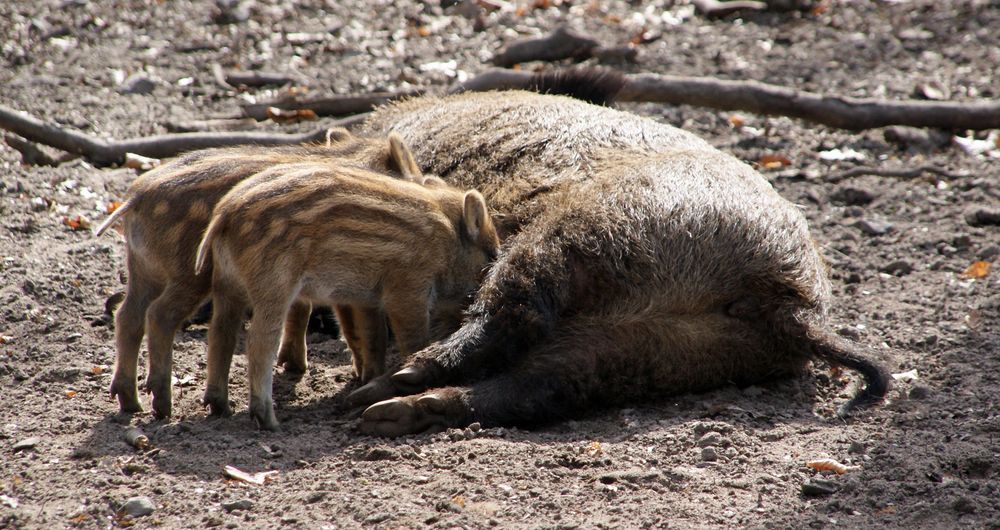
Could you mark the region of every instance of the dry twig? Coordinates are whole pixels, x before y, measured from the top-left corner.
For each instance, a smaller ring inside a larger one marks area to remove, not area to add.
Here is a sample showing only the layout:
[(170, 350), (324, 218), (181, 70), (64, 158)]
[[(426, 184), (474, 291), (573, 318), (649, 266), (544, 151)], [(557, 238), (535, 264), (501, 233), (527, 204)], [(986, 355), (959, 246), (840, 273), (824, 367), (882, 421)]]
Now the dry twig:
[(691, 4), (700, 12), (707, 17), (721, 17), (742, 10), (766, 10), (768, 7), (767, 3), (758, 1), (746, 0), (731, 0), (727, 1), (713, 0), (691, 0)]
[(855, 167), (828, 175), (824, 180), (827, 182), (835, 183), (840, 182), (848, 178), (867, 175), (905, 179), (911, 179), (920, 177), (924, 173), (932, 173), (951, 179), (965, 177), (969, 174), (962, 172), (951, 172), (943, 168), (929, 164), (907, 169), (903, 168), (897, 169), (880, 168), (876, 167), (862, 166)]
[(244, 115), (260, 120), (268, 119), (267, 109), (272, 107), (284, 110), (312, 110), (318, 116), (341, 116), (371, 111), (375, 107), (396, 99), (417, 95), (417, 92), (409, 93), (399, 93), (377, 92), (378, 93), (355, 95), (337, 95), (328, 97), (304, 99), (286, 98), (251, 104), (244, 104), (243, 109)]
[[(110, 165), (123, 163), (126, 153), (133, 153), (152, 158), (166, 158), (185, 151), (215, 147), (252, 144), (265, 145), (285, 145), (324, 141), (327, 127), (309, 133), (293, 134), (254, 132), (194, 133), (169, 134), (117, 141), (104, 141), (79, 132), (47, 124), (31, 116), (0, 105), (0, 127), (17, 134), (28, 140), (80, 155), (97, 165)], [(344, 126), (342, 122), (331, 126)]]

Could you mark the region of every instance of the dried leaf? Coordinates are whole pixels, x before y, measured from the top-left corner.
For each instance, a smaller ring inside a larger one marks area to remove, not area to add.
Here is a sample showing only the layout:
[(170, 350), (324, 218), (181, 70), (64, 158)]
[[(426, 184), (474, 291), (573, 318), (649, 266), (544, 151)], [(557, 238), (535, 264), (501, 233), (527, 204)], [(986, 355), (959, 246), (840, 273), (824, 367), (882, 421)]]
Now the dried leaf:
[(976, 261), (969, 266), (965, 271), (960, 274), (960, 277), (966, 279), (982, 279), (988, 276), (991, 264), (991, 262), (985, 261)]
[(587, 447), (586, 452), (588, 456), (595, 457), (603, 453), (603, 448), (601, 443), (597, 441), (592, 441)]
[(515, 11), (515, 16), (520, 18), (524, 16), (527, 10), (526, 6), (521, 5), (523, 6), (518, 6)]
[(455, 495), (451, 500), (452, 503), (462, 508), (465, 508), (466, 504), (466, 499), (461, 495)]
[(102, 366), (93, 366), (91, 369), (91, 373), (94, 375), (99, 375), (103, 373), (104, 369)]
[(266, 111), (268, 118), (277, 123), (290, 123), (308, 120), (317, 120), (317, 115), (313, 110), (309, 109), (286, 110), (275, 107), (268, 107)]
[(860, 469), (860, 466), (851, 466), (845, 465), (831, 458), (825, 458), (808, 461), (804, 464), (810, 468), (819, 471), (832, 471), (840, 475), (847, 473), (848, 471)]
[(745, 119), (742, 115), (735, 114), (729, 117), (729, 122), (731, 126), (737, 129), (742, 128), (745, 124)]
[(777, 169), (782, 167), (791, 165), (791, 160), (784, 156), (779, 154), (765, 154), (758, 159), (757, 163), (761, 168), (768, 169)]
[(68, 522), (79, 525), (87, 521), (91, 518), (90, 514), (86, 512), (83, 512), (69, 519)]
[(257, 485), (263, 485), (275, 475), (279, 472), (273, 471), (260, 472), (251, 474), (243, 471), (233, 466), (228, 465), (224, 467), (224, 475), (235, 480)]
[(89, 230), (91, 226), (90, 221), (79, 215), (75, 218), (71, 218), (67, 217), (63, 219), (63, 224), (67, 226), (74, 231)]
[(5, 344), (9, 343), (13, 341), (13, 337), (12, 337), (5, 335), (0, 334), (0, 344)]
[(74, 398), (77, 394), (77, 392), (72, 390), (67, 390), (65, 393), (66, 397), (69, 398)]

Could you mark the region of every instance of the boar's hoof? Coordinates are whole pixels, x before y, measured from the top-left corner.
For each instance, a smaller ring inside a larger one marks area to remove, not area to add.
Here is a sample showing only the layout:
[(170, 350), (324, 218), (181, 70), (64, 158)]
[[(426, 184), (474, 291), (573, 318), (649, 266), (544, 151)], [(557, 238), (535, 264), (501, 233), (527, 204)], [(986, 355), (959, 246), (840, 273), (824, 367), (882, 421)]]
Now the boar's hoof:
[(277, 364), (283, 368), (285, 372), (291, 375), (301, 375), (307, 372), (308, 365), (306, 359), (302, 356), (292, 354), (288, 354), (283, 351), (278, 356)]
[(233, 414), (232, 406), (227, 396), (208, 390), (205, 394), (202, 400), (202, 404), (208, 408), (210, 412), (210, 415), (215, 416), (227, 417)]
[(346, 405), (350, 408), (366, 407), (374, 403), (394, 397), (396, 394), (395, 386), (388, 376), (381, 376), (373, 379), (366, 384), (358, 388), (349, 394), (346, 400)]
[(124, 414), (140, 413), (143, 410), (138, 398), (136, 385), (132, 383), (131, 388), (122, 388), (127, 385), (121, 385), (118, 381), (113, 381), (110, 390), (110, 394), (112, 398), (117, 397), (120, 407), (120, 412)]
[(426, 370), (420, 367), (414, 366), (408, 366), (391, 375), (392, 382), (399, 392), (404, 395), (413, 394), (425, 390), (428, 386), (428, 375)]
[(260, 430), (279, 431), (279, 423), (276, 417), (273, 407), (273, 402), (268, 398), (252, 398), (250, 402), (250, 413), (257, 425)]
[(170, 418), (172, 412), (171, 394), (163, 395), (154, 393), (152, 404), (152, 411), (155, 418), (160, 419)]
[(407, 434), (442, 429), (448, 426), (447, 418), (444, 412), (447, 407), (444, 401), (437, 395), (429, 394), (418, 398), (412, 397), (396, 398), (379, 402), (366, 409), (362, 416), (361, 431), (365, 433), (389, 437), (396, 437)]

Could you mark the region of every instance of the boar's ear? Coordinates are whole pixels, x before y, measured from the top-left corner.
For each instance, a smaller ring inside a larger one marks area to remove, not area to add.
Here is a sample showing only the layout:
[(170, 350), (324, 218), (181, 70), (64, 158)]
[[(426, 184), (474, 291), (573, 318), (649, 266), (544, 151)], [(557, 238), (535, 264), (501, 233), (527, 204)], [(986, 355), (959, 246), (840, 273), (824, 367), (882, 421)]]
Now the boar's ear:
[(335, 127), (333, 128), (329, 128), (326, 132), (326, 147), (330, 147), (335, 144), (340, 143), (352, 138), (354, 136), (345, 127)]
[(407, 181), (421, 182), (422, 173), (412, 153), (401, 137), (397, 132), (391, 132), (388, 137), (390, 146), (390, 168), (395, 166)]
[(485, 201), (481, 194), (475, 190), (471, 190), (466, 193), (464, 199), (464, 205), (463, 220), (465, 224), (467, 235), (475, 242), (482, 231), (490, 222), (490, 220)]
[(434, 188), (447, 187), (447, 183), (439, 177), (431, 175), (425, 176), (421, 182), (422, 186)]

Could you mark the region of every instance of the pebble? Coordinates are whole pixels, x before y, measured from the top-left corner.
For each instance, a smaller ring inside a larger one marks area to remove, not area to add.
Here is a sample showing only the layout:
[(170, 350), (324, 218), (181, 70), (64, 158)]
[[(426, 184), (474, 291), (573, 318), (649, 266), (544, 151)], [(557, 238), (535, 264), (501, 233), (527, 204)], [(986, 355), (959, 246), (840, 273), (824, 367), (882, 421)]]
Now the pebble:
[(718, 460), (718, 454), (715, 448), (710, 446), (711, 447), (704, 447), (701, 452), (701, 457), (702, 461), (709, 462), (713, 462)]
[(914, 385), (910, 390), (908, 394), (909, 398), (916, 400), (920, 400), (928, 398), (931, 394), (931, 390), (929, 387), (921, 385)]
[(893, 228), (893, 224), (886, 221), (866, 219), (861, 219), (854, 224), (854, 226), (861, 230), (865, 234), (873, 236), (888, 234)]
[(41, 438), (37, 437), (30, 437), (17, 442), (12, 448), (12, 452), (16, 453), (23, 450), (31, 449), (41, 443)]
[(914, 268), (912, 264), (905, 260), (900, 259), (892, 262), (880, 269), (883, 272), (897, 276), (904, 276), (913, 272)]
[(831, 196), (831, 200), (852, 206), (862, 206), (867, 205), (874, 201), (876, 196), (872, 191), (862, 188), (848, 186), (837, 189)]
[(149, 77), (142, 74), (133, 74), (119, 85), (118, 92), (124, 94), (150, 94), (156, 86), (156, 83)]
[(156, 507), (150, 498), (143, 496), (129, 498), (119, 509), (119, 513), (125, 514), (131, 517), (141, 517), (149, 515), (154, 512)]
[(721, 434), (713, 431), (705, 434), (696, 442), (698, 447), (702, 447), (717, 446), (721, 444), (722, 438)]
[(221, 503), (221, 507), (227, 512), (240, 511), (247, 511), (253, 508), (254, 504), (252, 500), (246, 499), (240, 499), (238, 500)]
[(992, 261), (1000, 255), (1000, 245), (992, 245), (982, 249), (978, 254), (978, 258), (985, 261)]
[(362, 458), (366, 461), (395, 460), (399, 457), (396, 452), (389, 448), (383, 447), (374, 447)]
[(978, 208), (967, 213), (965, 219), (968, 225), (975, 226), (1000, 225), (1000, 209), (991, 210), (983, 208)]
[(801, 489), (802, 494), (806, 496), (817, 496), (828, 495), (836, 492), (839, 488), (837, 484), (833, 481), (824, 479), (815, 478), (806, 481), (802, 486)]

